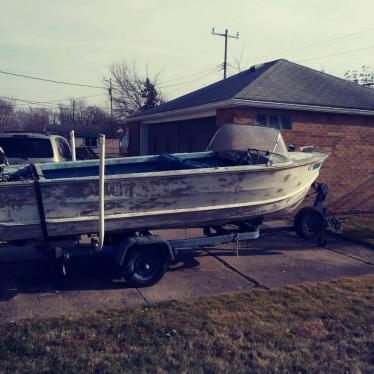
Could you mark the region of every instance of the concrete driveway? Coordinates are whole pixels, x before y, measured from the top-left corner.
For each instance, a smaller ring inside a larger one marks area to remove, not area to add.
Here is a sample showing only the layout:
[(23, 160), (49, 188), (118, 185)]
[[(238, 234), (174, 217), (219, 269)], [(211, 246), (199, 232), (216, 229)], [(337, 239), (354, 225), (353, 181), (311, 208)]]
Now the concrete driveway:
[[(347, 276), (358, 276), (374, 274), (374, 250), (336, 237), (329, 237), (327, 248), (319, 248), (313, 243), (303, 241), (291, 234), (276, 234), (243, 244), (237, 257), (231, 245), (212, 248), (182, 250), (176, 264), (172, 266), (161, 281), (153, 287), (138, 289), (128, 288), (125, 282), (116, 278), (102, 263), (95, 263), (95, 259), (83, 259), (73, 264), (71, 274), (63, 283), (53, 278), (54, 266), (52, 262), (30, 263), (0, 263), (0, 323), (35, 316), (45, 317), (77, 314), (94, 311), (116, 309), (174, 299), (181, 300), (207, 295), (247, 291), (260, 287), (269, 289), (297, 283), (321, 281)], [(175, 237), (182, 233), (175, 231), (168, 234)]]

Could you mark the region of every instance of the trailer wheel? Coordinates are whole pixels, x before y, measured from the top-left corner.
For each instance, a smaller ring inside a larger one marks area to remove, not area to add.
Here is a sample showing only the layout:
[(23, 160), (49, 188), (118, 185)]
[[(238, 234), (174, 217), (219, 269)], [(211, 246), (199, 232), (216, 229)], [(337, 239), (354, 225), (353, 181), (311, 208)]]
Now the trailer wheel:
[(167, 269), (168, 263), (166, 256), (161, 250), (153, 248), (145, 248), (141, 246), (137, 246), (132, 249), (126, 257), (125, 262), (123, 265), (125, 278), (130, 285), (134, 287), (145, 287), (153, 285), (159, 281), (163, 276)]
[(320, 209), (313, 207), (303, 207), (296, 215), (294, 221), (294, 228), (297, 235), (302, 238), (309, 240), (314, 239), (321, 235), (322, 231), (325, 226), (325, 219), (324, 215)]

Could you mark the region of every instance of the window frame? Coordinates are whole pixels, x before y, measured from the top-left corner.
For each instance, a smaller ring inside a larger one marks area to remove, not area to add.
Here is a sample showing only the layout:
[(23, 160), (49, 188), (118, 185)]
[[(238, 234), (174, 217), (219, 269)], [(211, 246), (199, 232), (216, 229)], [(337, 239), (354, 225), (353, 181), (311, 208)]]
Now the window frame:
[[(257, 112), (256, 115), (256, 125), (265, 126), (279, 129), (280, 130), (292, 130), (293, 128), (293, 119), (291, 115), (287, 114), (278, 114), (262, 112)], [(277, 125), (273, 126), (269, 123), (271, 118), (277, 118)], [(286, 119), (288, 119), (288, 124), (285, 127), (285, 124), (287, 121)], [(258, 119), (261, 118), (260, 120)]]

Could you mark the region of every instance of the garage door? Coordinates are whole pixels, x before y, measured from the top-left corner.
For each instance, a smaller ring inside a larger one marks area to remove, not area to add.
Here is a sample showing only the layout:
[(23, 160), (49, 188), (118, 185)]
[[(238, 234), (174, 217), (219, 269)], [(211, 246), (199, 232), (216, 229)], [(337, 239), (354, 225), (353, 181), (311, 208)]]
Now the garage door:
[(148, 141), (147, 148), (147, 154), (174, 153), (191, 152), (204, 151), (216, 130), (216, 117), (208, 117), (206, 118), (174, 122), (151, 124), (148, 125), (147, 134)]

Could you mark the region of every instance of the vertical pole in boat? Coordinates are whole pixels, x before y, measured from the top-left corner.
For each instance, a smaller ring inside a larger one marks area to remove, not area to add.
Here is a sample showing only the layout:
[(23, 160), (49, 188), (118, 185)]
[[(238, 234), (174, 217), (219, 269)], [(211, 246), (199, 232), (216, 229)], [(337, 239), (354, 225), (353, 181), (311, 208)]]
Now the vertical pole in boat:
[(271, 165), (271, 159), (273, 155), (280, 140), (281, 136), (281, 134), (279, 130), (277, 139), (273, 148), (273, 150), (270, 155), (268, 161), (266, 165), (267, 166)]
[(70, 133), (70, 143), (71, 149), (72, 161), (76, 161), (76, 157), (75, 140), (75, 134), (74, 130), (71, 130)]
[(100, 134), (100, 150), (99, 173), (99, 250), (102, 250), (104, 244), (105, 228), (105, 209), (104, 205), (105, 201), (105, 192), (104, 188), (105, 176), (105, 135)]

